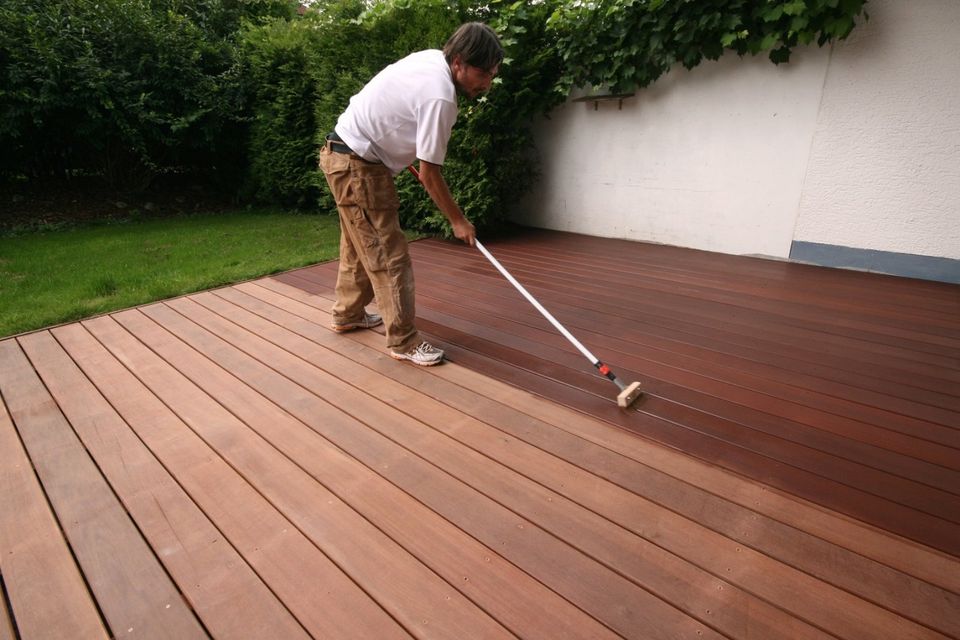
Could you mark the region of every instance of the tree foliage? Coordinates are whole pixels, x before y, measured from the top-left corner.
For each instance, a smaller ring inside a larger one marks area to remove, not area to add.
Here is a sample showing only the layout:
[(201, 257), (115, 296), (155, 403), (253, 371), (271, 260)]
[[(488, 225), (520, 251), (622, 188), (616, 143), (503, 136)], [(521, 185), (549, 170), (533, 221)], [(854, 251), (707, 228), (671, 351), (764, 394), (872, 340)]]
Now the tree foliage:
[(333, 208), (323, 177), (317, 170), (317, 151), (351, 97), (377, 72), (400, 57), (419, 49), (440, 47), (461, 20), (471, 14), (459, 3), (442, 0), (428, 0), (381, 2), (370, 7), (362, 0), (335, 0), (320, 4), (300, 18), (291, 21), (276, 19), (261, 25), (248, 25), (243, 34), (245, 64), (252, 88), (253, 121), (249, 143), (250, 165), (245, 190), (259, 198), (304, 208)]

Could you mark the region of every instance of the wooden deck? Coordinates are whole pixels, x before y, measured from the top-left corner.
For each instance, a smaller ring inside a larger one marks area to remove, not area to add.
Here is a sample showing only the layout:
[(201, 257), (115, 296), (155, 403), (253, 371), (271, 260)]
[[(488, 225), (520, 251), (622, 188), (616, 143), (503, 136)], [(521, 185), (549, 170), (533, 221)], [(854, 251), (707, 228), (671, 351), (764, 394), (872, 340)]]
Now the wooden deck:
[(648, 394), (629, 412), (615, 407), (616, 391), (473, 250), (433, 240), (413, 243), (421, 329), (448, 352), (451, 363), (425, 370), (385, 357), (382, 336), (369, 330), (339, 336), (327, 329), (336, 262), (0, 341), (0, 639), (21, 638), (602, 638), (960, 639), (960, 287), (552, 232), (529, 232), (487, 246), (567, 327), (626, 381), (641, 380)]

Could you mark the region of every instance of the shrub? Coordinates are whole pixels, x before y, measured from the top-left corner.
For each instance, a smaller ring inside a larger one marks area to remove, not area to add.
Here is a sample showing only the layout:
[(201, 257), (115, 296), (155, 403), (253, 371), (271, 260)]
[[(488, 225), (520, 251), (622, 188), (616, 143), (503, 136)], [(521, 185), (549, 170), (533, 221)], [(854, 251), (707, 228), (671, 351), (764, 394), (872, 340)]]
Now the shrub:
[(285, 0), (238, 3), (216, 0), (6, 0), (0, 10), (0, 30), (5, 34), (0, 49), (0, 143), (9, 151), (1, 168), (7, 172), (32, 176), (96, 172), (118, 187), (135, 190), (146, 185), (158, 172), (198, 168), (217, 171), (236, 163), (238, 129), (243, 123), (244, 99), (234, 40), (240, 19), (291, 13), (291, 4)]
[(253, 87), (253, 123), (248, 147), (250, 171), (245, 191), (261, 200), (278, 201), (294, 206), (332, 210), (334, 205), (322, 175), (317, 168), (317, 151), (354, 94), (377, 72), (400, 57), (419, 49), (440, 47), (460, 22), (461, 6), (444, 0), (431, 0), (380, 2), (368, 8), (363, 0), (335, 0), (317, 5), (315, 9), (292, 21), (275, 20), (263, 25), (252, 25), (243, 33), (245, 60)]
[(251, 89), (252, 119), (246, 151), (248, 158), (248, 174), (244, 190), (246, 195), (267, 202), (279, 202), (288, 206), (303, 207), (315, 202), (319, 194), (321, 177), (316, 172), (316, 140), (317, 126), (314, 107), (318, 99), (318, 87), (311, 74), (322, 46), (322, 35), (314, 18), (293, 21), (275, 20), (261, 26), (247, 29), (243, 38), (244, 60)]
[[(489, 4), (494, 13), (486, 18), (499, 34), (505, 50), (505, 58), (492, 90), (478, 102), (463, 102), (449, 147), (444, 173), (453, 193), (469, 218), (482, 230), (491, 230), (504, 222), (509, 209), (531, 186), (537, 175), (537, 164), (531, 128), (533, 118), (545, 113), (563, 99), (552, 90), (562, 70), (558, 53), (546, 31), (546, 20), (553, 8), (549, 1), (537, 4), (518, 2), (504, 6), (496, 2)], [(449, 224), (409, 175), (399, 180), (406, 224), (421, 231), (451, 234)]]
[[(250, 28), (244, 36), (246, 58), (256, 90), (254, 105), (255, 119), (249, 147), (251, 172), (248, 191), (264, 199), (276, 199), (299, 206), (317, 205), (331, 211), (334, 205), (316, 165), (316, 152), (353, 95), (383, 67), (416, 50), (441, 47), (452, 32), (465, 21), (487, 20), (503, 31), (507, 57), (493, 91), (481, 102), (463, 103), (449, 148), (444, 173), (466, 214), (481, 228), (502, 222), (507, 206), (529, 186), (535, 175), (531, 154), (530, 120), (557, 101), (551, 90), (559, 75), (556, 51), (548, 45), (544, 26), (551, 6), (519, 3), (500, 13), (499, 3), (485, 4), (439, 0), (395, 0), (377, 3), (369, 9), (362, 0), (340, 0), (320, 5), (319, 10), (293, 22), (279, 21)], [(450, 233), (445, 219), (409, 174), (397, 177), (402, 202), (401, 217), (405, 227), (428, 232)]]

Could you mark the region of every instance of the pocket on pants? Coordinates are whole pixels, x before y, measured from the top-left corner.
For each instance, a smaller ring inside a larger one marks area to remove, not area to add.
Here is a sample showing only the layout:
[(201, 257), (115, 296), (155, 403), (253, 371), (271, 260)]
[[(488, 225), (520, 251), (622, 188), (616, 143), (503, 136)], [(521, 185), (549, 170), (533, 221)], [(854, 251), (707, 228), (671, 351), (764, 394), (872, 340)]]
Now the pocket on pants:
[(353, 175), (353, 180), (354, 195), (359, 206), (367, 210), (395, 210), (399, 208), (399, 199), (393, 177), (389, 170), (379, 164), (373, 171), (356, 171)]
[(355, 247), (367, 269), (371, 271), (379, 271), (386, 268), (387, 262), (381, 235), (373, 223), (365, 210), (361, 207), (353, 205), (341, 208), (342, 212), (351, 228)]
[(327, 182), (335, 201), (339, 205), (348, 205), (355, 204), (351, 175), (350, 158), (344, 154), (332, 153), (325, 147), (320, 152), (319, 160), (321, 169), (325, 175)]
[(380, 270), (402, 261), (406, 253), (405, 239), (399, 224), (399, 200), (392, 173), (383, 164), (376, 164), (355, 160), (352, 175), (352, 192), (358, 209), (352, 212), (352, 218), (359, 233), (363, 234), (363, 242), (372, 261), (377, 263), (371, 269)]

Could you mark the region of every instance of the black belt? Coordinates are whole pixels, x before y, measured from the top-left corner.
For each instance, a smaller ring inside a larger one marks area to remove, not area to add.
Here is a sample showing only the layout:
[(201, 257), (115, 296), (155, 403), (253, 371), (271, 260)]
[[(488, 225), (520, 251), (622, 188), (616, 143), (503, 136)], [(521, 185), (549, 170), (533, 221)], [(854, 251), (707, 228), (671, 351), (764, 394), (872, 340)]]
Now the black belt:
[(345, 144), (336, 132), (333, 132), (326, 135), (325, 139), (327, 140), (332, 151), (338, 153), (356, 155), (349, 146)]

